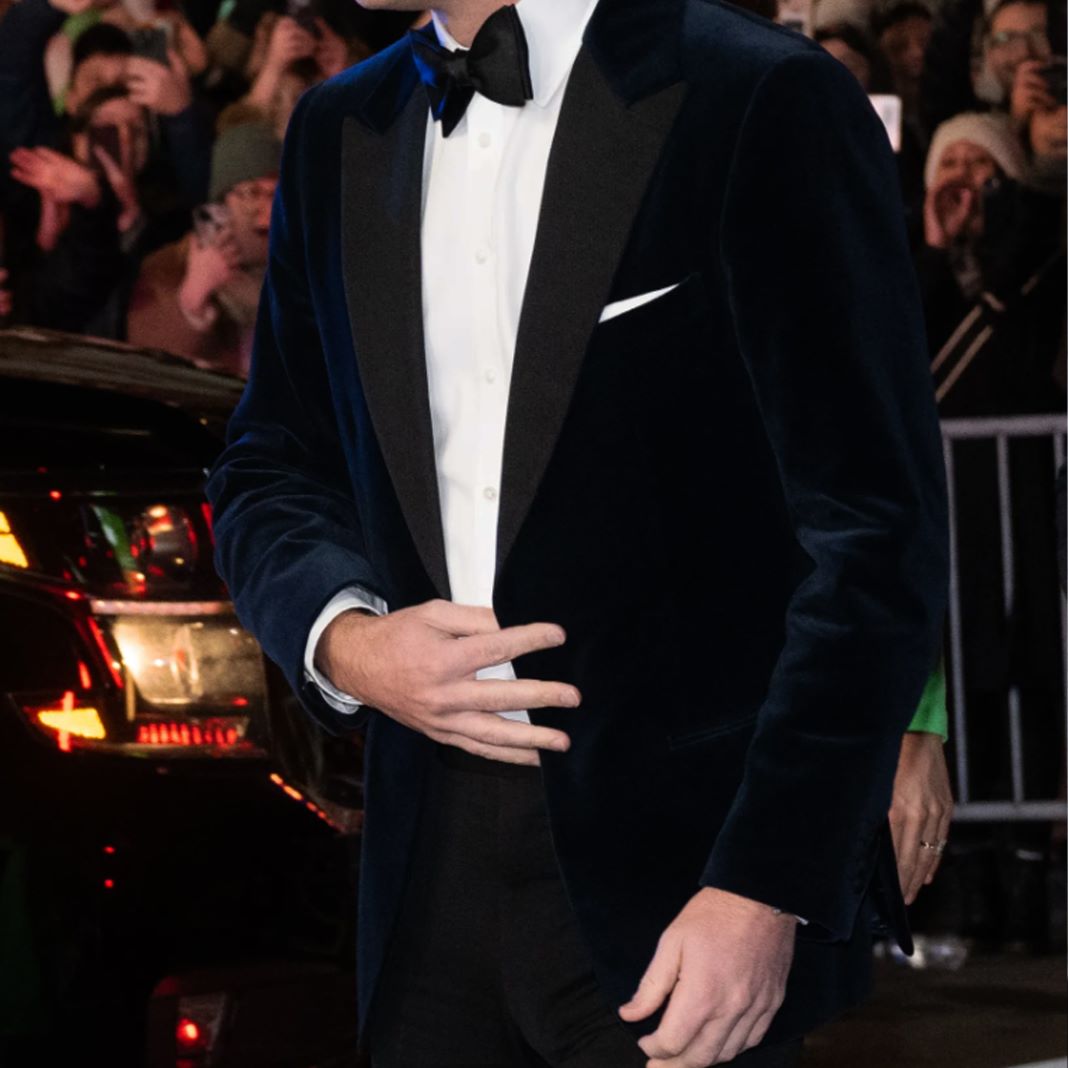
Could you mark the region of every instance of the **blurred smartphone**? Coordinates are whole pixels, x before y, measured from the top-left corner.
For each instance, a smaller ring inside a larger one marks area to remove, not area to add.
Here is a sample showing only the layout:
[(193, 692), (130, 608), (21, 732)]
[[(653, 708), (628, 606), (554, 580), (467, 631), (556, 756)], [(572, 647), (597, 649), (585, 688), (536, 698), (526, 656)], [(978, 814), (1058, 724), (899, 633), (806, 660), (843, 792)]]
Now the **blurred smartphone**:
[(132, 31), (130, 36), (135, 54), (158, 62), (166, 66), (169, 62), (168, 52), (169, 38), (167, 30), (161, 27), (141, 27)]
[(1053, 56), (1040, 72), (1045, 81), (1050, 92), (1057, 104), (1062, 105), (1066, 103), (1066, 75), (1068, 75), (1068, 59), (1063, 56)]
[(97, 126), (89, 126), (87, 132), (89, 142), (90, 156), (94, 166), (101, 167), (95, 149), (102, 149), (115, 163), (121, 167), (123, 163), (119, 127), (112, 124), (105, 124)]
[(287, 15), (318, 41), (322, 36), (320, 28), (316, 22), (311, 0), (287, 0)]
[(207, 203), (197, 207), (194, 211), (194, 231), (202, 244), (209, 246), (218, 246), (230, 227), (230, 214), (225, 205), (214, 203)]
[(891, 94), (868, 94), (873, 107), (884, 125), (892, 148), (895, 153), (899, 152), (901, 147), (902, 125), (902, 102), (899, 96)]

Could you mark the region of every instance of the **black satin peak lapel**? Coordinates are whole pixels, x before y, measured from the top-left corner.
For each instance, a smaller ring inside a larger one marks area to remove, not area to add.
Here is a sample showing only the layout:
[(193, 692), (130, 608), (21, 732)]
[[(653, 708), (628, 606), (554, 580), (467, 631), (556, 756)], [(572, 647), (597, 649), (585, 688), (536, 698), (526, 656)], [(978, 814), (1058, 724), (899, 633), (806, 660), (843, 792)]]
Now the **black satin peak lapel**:
[(392, 85), (382, 117), (372, 129), (352, 116), (344, 118), (342, 137), (342, 257), (346, 299), (359, 369), (374, 429), (411, 536), (430, 579), (442, 597), (450, 597), (438, 492), (422, 321), (421, 238), (422, 177), (427, 111), (425, 96), (411, 91), (417, 83), (413, 69), (405, 89), (410, 93), (397, 112), (397, 93)]
[(587, 345), (603, 307), (638, 207), (685, 93), (685, 85), (677, 81), (628, 107), (585, 47), (580, 52), (569, 79), (549, 159), (538, 226), (518, 332), (507, 413), (497, 544), (498, 574), (505, 561), (531, 505), (561, 429)]

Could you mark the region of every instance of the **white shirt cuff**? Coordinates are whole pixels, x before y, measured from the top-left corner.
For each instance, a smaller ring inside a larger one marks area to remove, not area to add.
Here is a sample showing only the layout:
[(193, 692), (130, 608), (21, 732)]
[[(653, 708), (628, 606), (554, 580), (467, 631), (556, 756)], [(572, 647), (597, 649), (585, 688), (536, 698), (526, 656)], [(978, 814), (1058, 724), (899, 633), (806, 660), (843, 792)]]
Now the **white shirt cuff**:
[(357, 609), (368, 610), (377, 615), (387, 614), (388, 608), (383, 599), (359, 586), (352, 586), (342, 590), (333, 597), (321, 611), (310, 631), (305, 649), (304, 666), (306, 678), (318, 687), (325, 702), (337, 711), (344, 713), (354, 713), (363, 705), (360, 700), (337, 689), (324, 674), (315, 667), (314, 658), (319, 640), (329, 624), (339, 615), (346, 611)]

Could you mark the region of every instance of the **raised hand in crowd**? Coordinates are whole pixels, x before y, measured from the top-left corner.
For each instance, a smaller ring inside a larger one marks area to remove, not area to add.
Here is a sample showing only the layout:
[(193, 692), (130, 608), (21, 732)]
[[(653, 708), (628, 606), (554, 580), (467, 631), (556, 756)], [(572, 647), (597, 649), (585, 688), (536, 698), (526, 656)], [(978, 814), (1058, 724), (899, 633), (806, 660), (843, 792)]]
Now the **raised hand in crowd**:
[(93, 154), (103, 169), (105, 175), (120, 205), (120, 210), (117, 220), (117, 225), (120, 233), (127, 233), (134, 227), (141, 217), (141, 207), (136, 184), (136, 173), (132, 165), (130, 152), (121, 143), (120, 159), (116, 160), (106, 149), (99, 145), (93, 147)]
[(257, 30), (258, 47), (254, 47), (249, 66), (257, 71), (245, 101), (267, 115), (272, 115), (289, 68), (296, 62), (314, 58), (318, 44), (316, 37), (294, 19), (287, 16), (276, 17), (271, 13), (262, 18)]
[(948, 835), (954, 807), (942, 737), (934, 733), (910, 731), (903, 736), (889, 817), (901, 888), (906, 904), (912, 904), (924, 885), (930, 885), (939, 866), (945, 841)]
[(41, 195), (66, 204), (79, 204), (86, 207), (94, 207), (99, 203), (100, 189), (97, 177), (90, 169), (69, 156), (43, 146), (16, 148), (10, 155), (11, 175), (16, 181), (36, 189)]
[(98, 179), (91, 169), (68, 156), (42, 146), (30, 148), (17, 148), (10, 155), (11, 177), (16, 181), (37, 191), (42, 199), (35, 243), (45, 252), (53, 251), (69, 223), (71, 206), (76, 205), (92, 209), (100, 203), (101, 192)]
[(270, 33), (263, 67), (279, 73), (298, 60), (314, 57), (318, 44), (314, 35), (289, 16), (281, 16), (275, 23)]
[(176, 12), (169, 12), (164, 17), (168, 19), (172, 28), (174, 48), (190, 76), (196, 77), (204, 73), (208, 66), (209, 60), (208, 50), (203, 40), (189, 22)]
[(184, 62), (175, 50), (168, 49), (168, 65), (143, 56), (131, 56), (126, 63), (126, 82), (130, 101), (163, 116), (176, 116), (189, 107), (193, 99), (189, 75)]
[(350, 64), (350, 49), (345, 39), (335, 32), (323, 18), (317, 17), (315, 21), (320, 31), (320, 36), (315, 49), (314, 58), (324, 80), (333, 77), (345, 69)]
[(944, 249), (960, 238), (977, 235), (982, 232), (982, 203), (980, 195), (973, 186), (958, 178), (952, 177), (941, 180), (927, 191), (924, 204), (924, 234), (926, 243), (930, 248)]
[(240, 268), (241, 260), (240, 248), (232, 233), (223, 229), (214, 240), (205, 240), (199, 236), (194, 236), (190, 241), (185, 273), (178, 295), (179, 306), (188, 321), (195, 325), (210, 326), (214, 318), (211, 300), (215, 293), (233, 279)]
[(1009, 96), (1009, 107), (1012, 118), (1021, 128), (1028, 123), (1032, 114), (1037, 110), (1045, 110), (1055, 108), (1057, 103), (1042, 72), (1049, 60), (1032, 58), (1023, 61), (1016, 67)]

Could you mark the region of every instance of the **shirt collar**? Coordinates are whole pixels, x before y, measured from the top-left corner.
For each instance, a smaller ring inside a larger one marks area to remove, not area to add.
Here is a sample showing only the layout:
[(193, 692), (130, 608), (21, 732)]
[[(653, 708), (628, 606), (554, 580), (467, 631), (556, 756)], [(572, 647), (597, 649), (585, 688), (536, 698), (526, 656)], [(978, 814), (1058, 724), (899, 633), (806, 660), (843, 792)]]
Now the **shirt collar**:
[[(545, 108), (561, 88), (579, 51), (586, 25), (598, 0), (518, 0), (516, 7), (521, 19), (529, 50), (531, 79), (535, 104)], [(439, 43), (452, 51), (461, 47), (446, 30), (437, 12), (432, 10), (432, 20)]]

